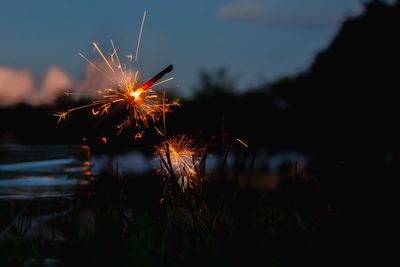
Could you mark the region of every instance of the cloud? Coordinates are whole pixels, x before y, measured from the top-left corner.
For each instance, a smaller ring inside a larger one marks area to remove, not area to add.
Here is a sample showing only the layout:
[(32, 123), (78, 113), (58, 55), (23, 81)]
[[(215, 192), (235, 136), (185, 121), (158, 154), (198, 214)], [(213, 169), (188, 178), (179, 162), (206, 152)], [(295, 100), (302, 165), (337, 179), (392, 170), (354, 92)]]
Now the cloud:
[[(120, 73), (121, 72), (117, 71), (113, 73), (108, 70), (108, 67), (104, 61), (96, 61), (91, 61), (96, 67), (90, 64), (87, 64), (84, 71), (83, 78), (79, 81), (77, 83), (74, 88), (74, 92), (79, 95), (99, 96), (97, 91), (105, 88), (111, 87), (117, 84), (120, 79)], [(114, 69), (118, 70), (116, 63), (110, 62)]]
[(272, 5), (267, 6), (266, 3), (260, 0), (249, 1), (243, 0), (238, 2), (233, 2), (221, 7), (216, 14), (218, 18), (230, 21), (249, 22), (262, 23), (270, 25), (287, 27), (290, 28), (305, 28), (309, 29), (316, 28), (326, 28), (327, 26), (334, 25), (349, 15), (355, 12), (347, 13), (340, 9), (331, 9), (315, 7), (310, 9), (296, 9), (279, 7), (279, 5)]
[(33, 85), (33, 81), (31, 73), (27, 71), (23, 70), (14, 70), (2, 67), (0, 67), (0, 106), (7, 106), (19, 103), (19, 102), (24, 101), (27, 97), (32, 91)]
[(49, 104), (53, 102), (67, 89), (71, 86), (70, 80), (66, 73), (57, 67), (52, 67), (47, 73), (44, 80), (41, 88), (30, 99), (31, 104), (35, 105), (44, 104)]
[(50, 104), (67, 89), (72, 85), (69, 78), (59, 67), (51, 67), (47, 72), (40, 86), (37, 86), (31, 72), (27, 70), (18, 70), (5, 67), (0, 67), (0, 106), (9, 106), (21, 103), (25, 103), (33, 105)]
[[(98, 97), (98, 91), (107, 88), (121, 84), (121, 74), (115, 62), (110, 62), (116, 72), (111, 72), (103, 61), (92, 61), (97, 67), (90, 64), (86, 65), (82, 78), (76, 82), (72, 83), (70, 78), (63, 70), (58, 67), (51, 67), (45, 75), (41, 83), (37, 83), (31, 72), (28, 70), (13, 69), (8, 67), (0, 67), (0, 107), (15, 105), (21, 103), (29, 104), (35, 106), (43, 104), (51, 104), (60, 96), (67, 92), (73, 92), (76, 98), (87, 97)], [(131, 72), (126, 75), (133, 75)]]
[(234, 2), (224, 6), (220, 8), (217, 12), (217, 17), (228, 20), (237, 21), (244, 21), (253, 22), (264, 21), (267, 17), (266, 7), (262, 2), (258, 1), (240, 1), (238, 2)]

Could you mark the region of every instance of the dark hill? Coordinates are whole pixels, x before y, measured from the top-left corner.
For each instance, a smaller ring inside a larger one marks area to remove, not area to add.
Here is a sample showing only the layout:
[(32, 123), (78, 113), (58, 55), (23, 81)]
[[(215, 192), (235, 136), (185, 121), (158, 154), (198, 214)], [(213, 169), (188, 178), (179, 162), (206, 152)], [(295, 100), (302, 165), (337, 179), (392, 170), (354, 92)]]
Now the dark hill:
[(400, 3), (391, 5), (378, 1), (373, 1), (365, 5), (365, 11), (361, 16), (349, 19), (344, 23), (339, 32), (328, 48), (319, 54), (308, 72), (290, 80), (282, 81), (272, 86), (274, 93), (287, 101), (295, 116), (294, 120), (302, 122), (303, 128), (307, 133), (303, 138), (314, 145), (324, 147), (332, 145), (333, 149), (354, 147), (358, 149), (369, 147), (377, 149), (391, 149), (397, 142), (399, 134), (397, 124), (400, 107), (397, 96), (400, 89), (399, 78), (399, 69), (400, 59), (399, 52), (400, 42), (398, 36), (400, 21)]

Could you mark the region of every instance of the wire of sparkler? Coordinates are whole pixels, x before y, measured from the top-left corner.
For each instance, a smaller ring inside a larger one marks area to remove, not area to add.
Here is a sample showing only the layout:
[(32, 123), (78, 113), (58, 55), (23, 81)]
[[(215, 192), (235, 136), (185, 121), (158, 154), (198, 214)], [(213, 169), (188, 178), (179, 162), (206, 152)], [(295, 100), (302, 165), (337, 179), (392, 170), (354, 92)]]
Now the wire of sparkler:
[(173, 65), (170, 65), (164, 69), (160, 72), (154, 76), (149, 80), (140, 86), (144, 92), (145, 91), (148, 90), (152, 85), (160, 79), (166, 74), (172, 71), (173, 69)]

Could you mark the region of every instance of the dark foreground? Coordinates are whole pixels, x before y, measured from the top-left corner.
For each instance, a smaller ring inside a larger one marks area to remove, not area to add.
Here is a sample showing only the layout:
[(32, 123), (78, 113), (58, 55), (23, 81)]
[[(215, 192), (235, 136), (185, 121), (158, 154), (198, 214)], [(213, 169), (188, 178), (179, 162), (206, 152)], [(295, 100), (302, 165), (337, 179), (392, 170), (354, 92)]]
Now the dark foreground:
[[(2, 232), (0, 243), (0, 266), (223, 266), (244, 264), (253, 265), (260, 263), (264, 266), (336, 266), (336, 241), (335, 207), (330, 196), (326, 181), (320, 177), (300, 172), (293, 166), (272, 177), (258, 178), (258, 174), (248, 172), (219, 170), (204, 183), (203, 193), (192, 193), (184, 196), (177, 194), (170, 195), (160, 204), (161, 195), (160, 178), (156, 175), (121, 177), (110, 174), (100, 175), (92, 187), (78, 190), (76, 197), (49, 201), (44, 199), (27, 201), (9, 200), (1, 202), (0, 224), (2, 231), (12, 223), (6, 234)], [(256, 185), (257, 180), (264, 181), (264, 186)], [(23, 215), (15, 219), (23, 211)]]

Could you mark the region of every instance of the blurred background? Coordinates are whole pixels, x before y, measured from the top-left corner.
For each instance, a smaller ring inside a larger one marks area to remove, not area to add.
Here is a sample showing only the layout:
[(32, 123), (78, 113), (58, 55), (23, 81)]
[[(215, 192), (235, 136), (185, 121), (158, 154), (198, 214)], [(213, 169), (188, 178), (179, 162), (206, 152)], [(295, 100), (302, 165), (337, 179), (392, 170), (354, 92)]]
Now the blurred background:
[[(168, 135), (185, 133), (205, 142), (213, 138), (207, 162), (208, 170), (218, 169), (218, 163), (228, 150), (227, 168), (241, 186), (257, 191), (277, 192), (276, 206), (286, 205), (308, 218), (312, 229), (305, 238), (288, 234), (287, 244), (294, 240), (301, 240), (300, 247), (310, 248), (309, 258), (318, 257), (314, 266), (320, 266), (331, 252), (333, 244), (343, 236), (342, 229), (347, 229), (354, 237), (357, 229), (386, 210), (391, 210), (393, 193), (378, 198), (375, 194), (390, 189), (389, 181), (399, 175), (400, 155), (398, 117), (400, 110), (397, 97), (399, 88), (399, 49), (400, 1), (310, 0), (291, 1), (287, 0), (141, 1), (12, 1), (4, 0), (0, 12), (0, 144), (51, 145), (89, 145), (95, 173), (118, 171), (118, 175), (132, 174), (136, 178), (126, 182), (133, 185), (133, 202), (144, 203), (152, 197), (146, 194), (159, 184), (157, 178), (146, 180), (145, 175), (154, 171), (160, 162), (154, 162), (154, 148), (161, 140), (150, 124), (141, 138), (137, 140), (129, 129), (119, 134), (114, 126), (119, 114), (100, 122), (87, 110), (77, 111), (60, 123), (52, 114), (76, 106), (92, 103), (89, 97), (70, 95), (64, 93), (86, 93), (101, 86), (101, 79), (77, 53), (82, 53), (95, 62), (100, 58), (91, 45), (94, 40), (108, 56), (112, 51), (109, 40), (113, 40), (121, 56), (134, 54), (143, 12), (147, 13), (138, 60), (134, 67), (140, 71), (140, 80), (145, 81), (170, 64), (174, 64), (173, 79), (156, 90), (165, 91), (169, 99), (179, 98), (181, 105), (167, 115)], [(356, 214), (364, 216), (362, 221), (350, 222)], [(287, 248), (284, 244), (279, 253), (285, 254)], [(302, 222), (296, 221), (295, 225), (302, 227)]]

